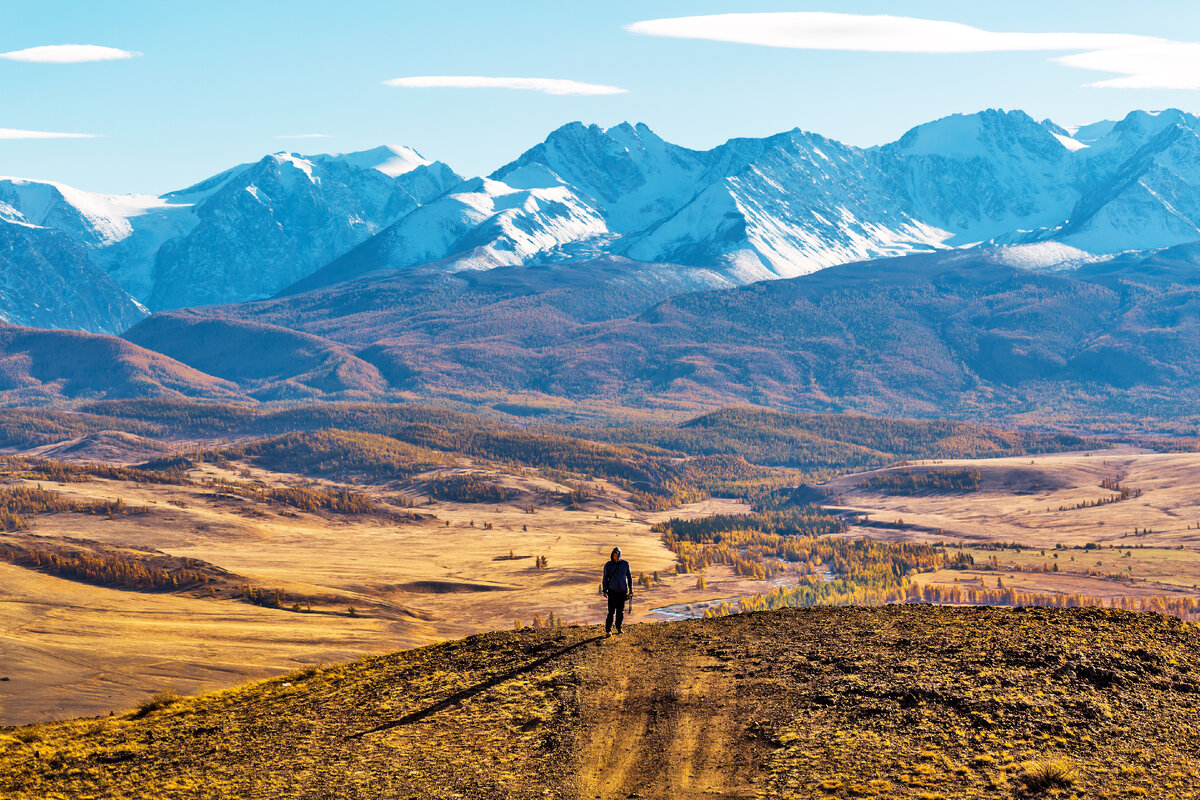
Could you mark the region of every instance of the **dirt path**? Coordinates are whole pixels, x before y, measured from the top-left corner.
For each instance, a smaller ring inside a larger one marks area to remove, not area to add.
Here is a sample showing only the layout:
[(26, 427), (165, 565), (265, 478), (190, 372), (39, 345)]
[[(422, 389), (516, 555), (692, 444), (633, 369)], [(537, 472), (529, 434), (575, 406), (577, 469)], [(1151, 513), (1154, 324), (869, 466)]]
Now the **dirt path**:
[(588, 648), (579, 662), (581, 731), (577, 748), (577, 796), (583, 800), (612, 800), (628, 798), (748, 798), (754, 796), (749, 777), (757, 762), (758, 749), (746, 734), (748, 715), (741, 713), (735, 687), (722, 662), (691, 641), (664, 641), (663, 626), (639, 625)]

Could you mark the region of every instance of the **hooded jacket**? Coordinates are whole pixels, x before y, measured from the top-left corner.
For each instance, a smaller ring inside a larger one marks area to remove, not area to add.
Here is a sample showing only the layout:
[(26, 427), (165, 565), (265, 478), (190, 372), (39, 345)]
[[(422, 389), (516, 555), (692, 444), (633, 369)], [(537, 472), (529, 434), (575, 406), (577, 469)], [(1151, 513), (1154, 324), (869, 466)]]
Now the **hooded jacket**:
[(609, 560), (604, 567), (602, 585), (602, 590), (613, 593), (629, 593), (632, 589), (632, 579), (630, 567), (625, 560), (620, 559), (615, 562)]

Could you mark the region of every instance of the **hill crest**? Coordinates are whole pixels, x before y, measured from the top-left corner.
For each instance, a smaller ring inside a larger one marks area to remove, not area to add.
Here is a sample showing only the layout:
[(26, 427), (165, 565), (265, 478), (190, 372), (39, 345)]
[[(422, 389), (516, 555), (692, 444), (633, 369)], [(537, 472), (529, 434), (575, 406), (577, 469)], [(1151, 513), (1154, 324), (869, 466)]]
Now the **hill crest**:
[(964, 797), (1105, 797), (1147, 793), (1166, 798), (1187, 797), (1196, 778), (1190, 729), (1199, 641), (1194, 626), (1157, 615), (1095, 610), (949, 608), (917, 606), (783, 610), (706, 620), (633, 626), (621, 637), (603, 640), (592, 627), (497, 632), (344, 665), (320, 668), (197, 698), (161, 696), (130, 715), (15, 729), (0, 734), (0, 791), (16, 799), (86, 790), (112, 796), (133, 791), (167, 797), (311, 792), (369, 798), (398, 795), (589, 798), (702, 796), (783, 797), (800, 792), (831, 796)]

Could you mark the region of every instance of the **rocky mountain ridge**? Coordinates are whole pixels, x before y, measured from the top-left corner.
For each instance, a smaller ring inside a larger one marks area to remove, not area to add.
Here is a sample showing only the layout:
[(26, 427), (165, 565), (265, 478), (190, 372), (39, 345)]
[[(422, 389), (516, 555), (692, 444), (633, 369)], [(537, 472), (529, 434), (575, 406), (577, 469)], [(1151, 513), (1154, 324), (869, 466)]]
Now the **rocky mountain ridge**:
[[(715, 286), (794, 276), (848, 262), (984, 244), (1032, 247), (1024, 266), (1038, 269), (1075, 267), (1102, 255), (1167, 247), (1200, 240), (1200, 119), (1174, 109), (1158, 112), (1134, 111), (1117, 123), (1098, 123), (1071, 131), (1015, 110), (950, 116), (912, 129), (895, 142), (872, 148), (854, 147), (799, 129), (759, 139), (735, 139), (703, 152), (668, 143), (644, 125), (565, 125), (490, 176), (466, 179), (406, 148), (383, 148), (337, 156), (276, 153), (162, 197), (94, 195), (56, 184), (0, 178), (0, 223), (55, 231), (71, 240), (93, 266), (153, 310), (298, 294), (368, 274), (421, 267), (449, 272), (550, 263), (575, 264), (613, 256), (653, 266), (666, 263), (708, 270)], [(130, 321), (128, 310), (91, 322), (65, 311), (89, 300), (67, 292), (52, 304), (60, 313), (36, 318), (28, 312), (36, 300), (13, 292), (7, 317), (16, 322), (115, 331)]]

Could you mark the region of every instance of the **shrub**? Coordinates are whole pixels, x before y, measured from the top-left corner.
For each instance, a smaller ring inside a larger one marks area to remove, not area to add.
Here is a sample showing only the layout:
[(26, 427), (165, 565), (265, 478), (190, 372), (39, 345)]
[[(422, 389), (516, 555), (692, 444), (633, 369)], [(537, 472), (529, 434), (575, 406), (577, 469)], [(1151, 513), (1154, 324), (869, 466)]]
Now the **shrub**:
[(1027, 794), (1041, 794), (1054, 790), (1065, 790), (1071, 788), (1079, 779), (1078, 770), (1074, 762), (1067, 758), (1048, 758), (1039, 760), (1022, 762), (1022, 772), (1015, 778), (1018, 784)]
[(908, 470), (888, 472), (873, 475), (861, 481), (857, 486), (862, 489), (872, 490), (891, 495), (916, 495), (930, 493), (966, 493), (979, 489), (981, 482), (981, 472), (976, 469), (957, 469), (920, 472)]
[(479, 473), (466, 473), (433, 478), (428, 481), (428, 490), (431, 496), (438, 499), (469, 503), (502, 503), (518, 495), (516, 491), (502, 486), (492, 479)]
[(155, 711), (168, 707), (177, 703), (183, 699), (183, 696), (171, 689), (162, 689), (155, 692), (139, 704), (134, 715), (136, 719), (143, 717)]

